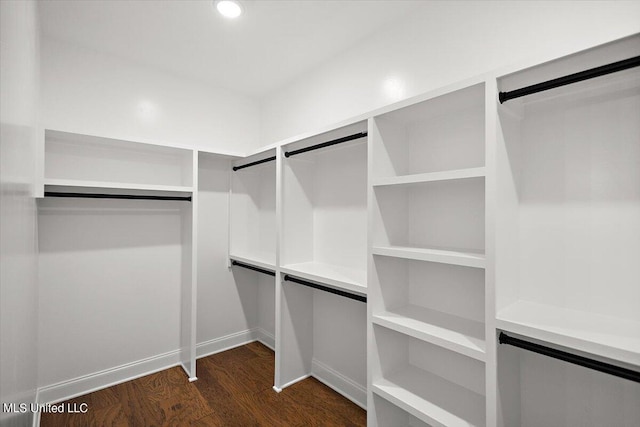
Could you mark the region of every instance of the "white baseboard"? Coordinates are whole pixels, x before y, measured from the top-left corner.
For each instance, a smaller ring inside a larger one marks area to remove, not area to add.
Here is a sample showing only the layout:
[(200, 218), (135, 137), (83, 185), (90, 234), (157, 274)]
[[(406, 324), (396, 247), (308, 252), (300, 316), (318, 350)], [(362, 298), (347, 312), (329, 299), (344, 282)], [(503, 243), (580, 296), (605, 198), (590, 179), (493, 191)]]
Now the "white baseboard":
[[(170, 368), (181, 365), (180, 350), (170, 352), (144, 359), (58, 383), (42, 387), (37, 390), (37, 403), (57, 403), (98, 390)], [(196, 346), (197, 359), (203, 357), (233, 348), (257, 340), (262, 336), (267, 346), (269, 334), (260, 334), (257, 328), (243, 331), (201, 343)], [(38, 425), (34, 419), (34, 425)]]
[(38, 389), (38, 403), (56, 403), (137, 378), (175, 366), (180, 365), (180, 350), (176, 350), (133, 362), (112, 368), (43, 387)]
[(290, 381), (280, 387), (273, 386), (275, 391), (280, 392), (286, 388), (294, 384), (312, 376), (311, 374), (305, 374), (305, 375)]
[(257, 340), (267, 347), (273, 351), (275, 351), (275, 336), (271, 334), (265, 330), (261, 328), (257, 328)]
[(366, 388), (331, 368), (325, 364), (313, 358), (312, 363), (312, 376), (318, 380), (342, 395), (356, 404), (366, 410), (367, 402), (367, 393)]
[(197, 359), (215, 354), (224, 351), (252, 342), (258, 340), (259, 333), (258, 332), (259, 328), (254, 328), (210, 340), (197, 344), (196, 349), (196, 357)]

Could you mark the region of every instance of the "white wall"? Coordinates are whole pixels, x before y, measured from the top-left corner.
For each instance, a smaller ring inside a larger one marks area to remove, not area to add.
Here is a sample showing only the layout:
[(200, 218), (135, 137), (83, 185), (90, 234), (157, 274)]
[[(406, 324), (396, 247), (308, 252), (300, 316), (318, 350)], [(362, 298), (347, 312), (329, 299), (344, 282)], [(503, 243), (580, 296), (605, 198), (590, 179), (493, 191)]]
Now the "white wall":
[(405, 22), (381, 32), (263, 99), (262, 140), (263, 145), (317, 129), (453, 82), (531, 58), (549, 58), (586, 48), (640, 31), (640, 1), (541, 1), (519, 2), (495, 1), (430, 1)]
[[(9, 2), (1, 1), (0, 6), (0, 120), (1, 124), (0, 149), (0, 369), (0, 403), (30, 403), (35, 401), (37, 382), (37, 299), (37, 239), (36, 204), (33, 198), (36, 166), (36, 152), (39, 141), (37, 129), (39, 88), (39, 47), (36, 3), (31, 1)], [(4, 426), (21, 426), (30, 425), (30, 414), (23, 416), (0, 412), (0, 424)]]
[(129, 140), (194, 146), (243, 153), (257, 146), (259, 141), (260, 113), (258, 103), (250, 98), (188, 80), (106, 54), (48, 39), (43, 39), (42, 46), (43, 123), (45, 128)]
[(43, 199), (39, 207), (39, 241), (40, 331), (39, 350), (40, 386), (44, 387), (178, 350), (180, 327), (181, 252), (181, 210), (178, 202), (60, 199)]

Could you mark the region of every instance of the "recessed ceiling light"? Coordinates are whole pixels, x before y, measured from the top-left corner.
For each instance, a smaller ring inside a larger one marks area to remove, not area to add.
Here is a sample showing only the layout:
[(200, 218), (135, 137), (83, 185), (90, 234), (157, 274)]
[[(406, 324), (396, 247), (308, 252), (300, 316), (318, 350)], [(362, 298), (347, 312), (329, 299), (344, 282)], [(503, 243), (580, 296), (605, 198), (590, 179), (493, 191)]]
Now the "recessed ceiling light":
[(230, 19), (234, 19), (238, 17), (242, 14), (242, 9), (240, 5), (237, 1), (229, 0), (221, 0), (216, 2), (216, 7), (219, 13), (225, 17)]

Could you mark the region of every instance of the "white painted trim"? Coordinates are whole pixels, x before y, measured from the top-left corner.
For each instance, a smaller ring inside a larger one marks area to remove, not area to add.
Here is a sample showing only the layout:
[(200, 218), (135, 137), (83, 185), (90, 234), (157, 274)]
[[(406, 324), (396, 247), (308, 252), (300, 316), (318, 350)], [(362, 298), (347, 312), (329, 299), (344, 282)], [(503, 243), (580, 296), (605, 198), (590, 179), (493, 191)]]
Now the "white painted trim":
[(197, 344), (196, 351), (196, 359), (201, 358), (225, 351), (258, 340), (258, 328), (253, 328), (203, 342)]
[(306, 379), (312, 376), (311, 374), (306, 374), (298, 378), (288, 382), (280, 387), (281, 388), (276, 388), (274, 385), (274, 388), (277, 392), (279, 390), (281, 391), (290, 386), (295, 384), (296, 383)]
[(57, 403), (63, 401), (124, 382), (180, 365), (180, 349), (169, 352), (122, 365), (54, 384), (41, 387), (37, 390), (38, 403)]
[[(40, 411), (39, 411), (34, 414), (33, 413), (32, 423), (32, 427), (39, 427), (40, 425), (41, 415)], [(40, 402), (40, 389), (37, 389), (36, 392), (35, 398), (35, 402), (38, 403)]]
[(343, 375), (330, 367), (314, 358), (312, 361), (312, 376), (318, 380), (365, 410), (367, 409), (367, 391), (366, 387)]
[(257, 328), (257, 341), (261, 343), (270, 349), (275, 352), (275, 336), (269, 333), (265, 330), (261, 328)]
[[(54, 384), (38, 388), (36, 394), (36, 403), (56, 403), (80, 396), (118, 384), (138, 378), (176, 366), (182, 366), (180, 359), (180, 349), (169, 352), (72, 379)], [(260, 329), (254, 328), (197, 344), (197, 358), (203, 357), (224, 351), (255, 341), (260, 337), (268, 340), (270, 335), (264, 332), (260, 334)], [(198, 377), (189, 377), (190, 382), (196, 381)], [(40, 425), (34, 419), (34, 426)], [(268, 341), (263, 343), (268, 346)]]
[(281, 393), (282, 391), (282, 389), (277, 387), (275, 385), (271, 388), (278, 393)]

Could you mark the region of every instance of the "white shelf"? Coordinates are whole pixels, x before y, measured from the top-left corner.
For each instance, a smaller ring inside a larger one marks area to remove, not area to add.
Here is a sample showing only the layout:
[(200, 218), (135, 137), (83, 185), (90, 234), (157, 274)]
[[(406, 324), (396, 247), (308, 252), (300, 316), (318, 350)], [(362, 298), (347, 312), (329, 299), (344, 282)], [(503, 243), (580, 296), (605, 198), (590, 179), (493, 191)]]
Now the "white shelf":
[(519, 301), (501, 310), (497, 316), (497, 328), (522, 335), (630, 364), (640, 367), (640, 322), (636, 322), (592, 313), (525, 301)]
[(385, 378), (373, 381), (372, 389), (374, 393), (386, 399), (392, 403), (428, 424), (434, 426), (458, 427), (485, 426), (485, 398), (478, 394), (435, 375), (414, 367), (409, 367)]
[(255, 253), (240, 253), (230, 254), (231, 259), (239, 262), (266, 269), (275, 271), (276, 266), (275, 259), (275, 253), (265, 252), (257, 252)]
[(336, 288), (365, 295), (367, 294), (366, 279), (366, 272), (354, 269), (317, 262), (306, 262), (304, 263), (290, 264), (281, 267), (281, 272), (305, 279), (326, 284)]
[(485, 257), (482, 252), (469, 250), (457, 251), (448, 249), (426, 248), (421, 248), (398, 246), (373, 246), (373, 254), (377, 255), (416, 260), (442, 263), (456, 265), (479, 268), (485, 268)]
[(471, 168), (436, 172), (397, 176), (374, 178), (373, 183), (374, 187), (382, 186), (403, 185), (407, 185), (432, 182), (476, 178), (484, 178), (486, 174), (486, 170), (485, 167), (479, 167), (475, 168)]
[(403, 307), (373, 315), (373, 323), (430, 343), (481, 361), (485, 361), (484, 324), (442, 312), (413, 305), (408, 305)]
[(109, 193), (114, 191), (121, 192), (121, 190), (128, 190), (150, 192), (190, 193), (193, 193), (193, 187), (181, 186), (158, 185), (112, 182), (76, 180), (62, 179), (44, 179), (45, 190), (77, 192), (88, 192), (92, 190), (99, 190), (100, 192)]

